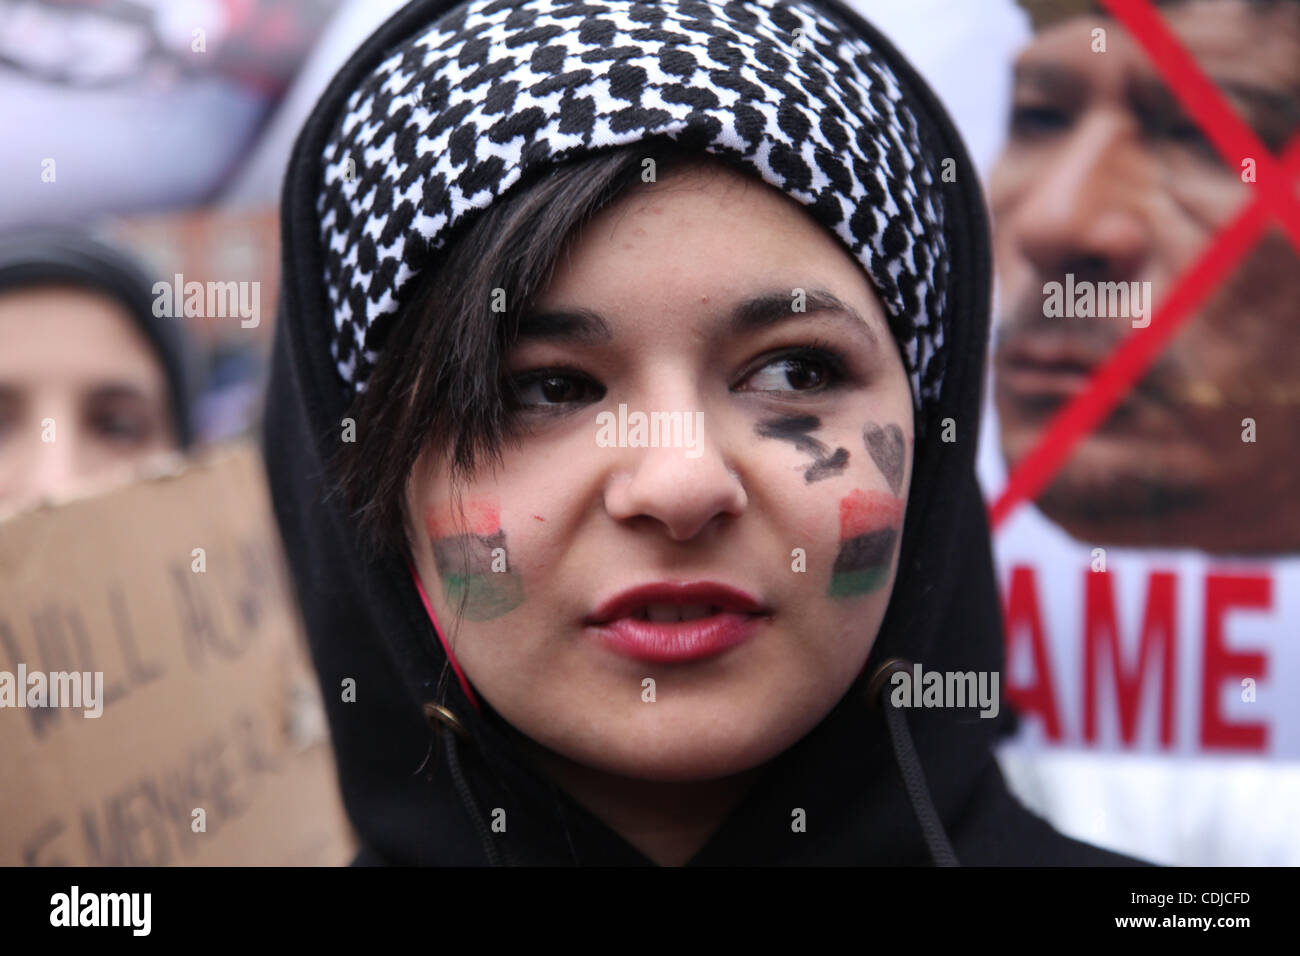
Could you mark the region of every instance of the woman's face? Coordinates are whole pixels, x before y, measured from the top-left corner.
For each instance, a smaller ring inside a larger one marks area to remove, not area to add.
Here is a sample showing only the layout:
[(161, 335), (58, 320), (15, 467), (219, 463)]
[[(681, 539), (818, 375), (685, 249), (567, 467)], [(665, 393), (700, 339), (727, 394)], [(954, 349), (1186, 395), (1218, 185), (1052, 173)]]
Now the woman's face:
[(663, 781), (708, 780), (756, 767), (795, 743), (829, 712), (864, 666), (890, 598), (911, 470), (913, 421), (908, 379), (876, 296), (859, 264), (798, 204), (766, 185), (711, 162), (633, 188), (580, 231), (524, 325), (507, 367), (521, 390), (520, 431), (504, 448), (504, 467), (476, 474), (457, 494), (435, 454), (420, 459), (408, 487), (407, 508), (417, 568), (448, 641), (472, 685), (513, 726), (546, 748), (583, 765), (620, 776)]

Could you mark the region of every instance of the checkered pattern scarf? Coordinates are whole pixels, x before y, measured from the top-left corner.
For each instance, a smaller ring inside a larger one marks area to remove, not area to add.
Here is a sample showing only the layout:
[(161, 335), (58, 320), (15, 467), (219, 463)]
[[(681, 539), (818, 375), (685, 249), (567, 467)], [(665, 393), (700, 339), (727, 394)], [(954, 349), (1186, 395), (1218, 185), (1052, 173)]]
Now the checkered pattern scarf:
[(399, 46), (353, 90), (324, 150), (318, 212), (333, 330), (330, 350), (339, 375), (351, 389), (363, 392), (388, 324), (399, 314), (412, 281), (433, 264), (454, 228), (506, 195), (512, 185), (539, 168), (656, 135), (728, 159), (797, 201), (839, 238), (865, 269), (885, 307), (911, 381), (915, 406), (938, 397), (943, 378), (946, 263), (940, 158), (927, 152), (918, 123), (889, 64), (853, 31), (810, 4), (769, 0), (473, 0), (459, 5)]

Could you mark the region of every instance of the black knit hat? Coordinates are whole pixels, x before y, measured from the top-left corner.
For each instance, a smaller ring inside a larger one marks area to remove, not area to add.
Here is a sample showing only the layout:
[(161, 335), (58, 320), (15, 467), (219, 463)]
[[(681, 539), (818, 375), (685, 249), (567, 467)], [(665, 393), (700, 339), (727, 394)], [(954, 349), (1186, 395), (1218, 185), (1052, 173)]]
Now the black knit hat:
[(165, 372), (176, 437), (179, 447), (188, 449), (194, 438), (192, 409), (199, 387), (199, 361), (191, 339), (178, 320), (154, 315), (152, 285), (142, 266), (125, 251), (76, 229), (46, 226), (12, 231), (0, 236), (0, 291), (45, 284), (74, 285), (97, 291), (118, 301), (143, 333)]

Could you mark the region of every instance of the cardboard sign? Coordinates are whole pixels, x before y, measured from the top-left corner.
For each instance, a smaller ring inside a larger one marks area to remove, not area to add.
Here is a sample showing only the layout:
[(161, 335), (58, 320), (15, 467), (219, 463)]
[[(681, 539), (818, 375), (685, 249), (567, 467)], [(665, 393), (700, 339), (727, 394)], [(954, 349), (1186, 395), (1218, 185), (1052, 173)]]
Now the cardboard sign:
[(257, 452), (251, 445), (223, 449), (173, 476), (141, 481), (99, 496), (15, 516), (0, 523), (0, 746), (6, 773), (0, 792), (0, 865), (343, 865), (355, 854), (354, 840), (343, 812), (314, 675), (311, 671)]

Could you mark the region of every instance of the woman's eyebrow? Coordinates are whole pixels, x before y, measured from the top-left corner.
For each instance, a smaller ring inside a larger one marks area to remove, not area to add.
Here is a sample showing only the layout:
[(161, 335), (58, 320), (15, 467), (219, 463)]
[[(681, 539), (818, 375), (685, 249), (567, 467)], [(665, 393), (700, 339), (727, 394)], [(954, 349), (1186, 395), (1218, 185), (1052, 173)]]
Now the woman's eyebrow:
[(806, 289), (802, 298), (802, 310), (794, 310), (795, 294), (786, 290), (769, 292), (744, 300), (732, 312), (730, 332), (736, 336), (750, 334), (780, 323), (819, 313), (840, 318), (864, 334), (875, 348), (880, 347), (880, 341), (874, 329), (855, 308), (828, 291), (820, 289)]
[[(791, 290), (769, 291), (743, 300), (732, 310), (726, 334), (735, 337), (754, 333), (783, 322), (801, 319), (813, 314), (822, 314), (840, 318), (866, 336), (873, 347), (880, 347), (880, 341), (874, 329), (856, 309), (833, 294), (823, 289), (803, 289), (801, 309), (795, 310), (797, 292)], [(604, 316), (596, 311), (579, 307), (530, 312), (520, 319), (516, 341), (554, 341), (585, 345), (607, 344), (615, 338)]]
[(592, 310), (579, 307), (531, 312), (522, 317), (519, 322), (516, 341), (556, 341), (584, 345), (596, 345), (610, 343), (614, 336), (603, 316)]

